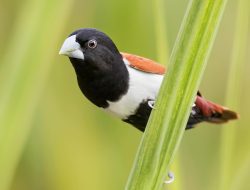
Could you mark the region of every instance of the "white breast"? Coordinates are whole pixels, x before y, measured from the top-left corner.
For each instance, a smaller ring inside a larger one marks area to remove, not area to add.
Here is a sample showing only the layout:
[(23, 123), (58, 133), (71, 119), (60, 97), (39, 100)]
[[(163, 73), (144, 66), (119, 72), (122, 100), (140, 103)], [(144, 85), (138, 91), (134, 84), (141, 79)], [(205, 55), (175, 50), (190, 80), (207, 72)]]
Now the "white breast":
[(147, 73), (134, 69), (129, 66), (128, 67), (128, 62), (125, 58), (124, 61), (127, 67), (129, 74), (129, 87), (128, 92), (124, 95), (122, 96), (120, 100), (116, 102), (112, 102), (108, 101), (109, 105), (109, 107), (105, 109), (107, 111), (117, 116), (122, 119), (126, 119), (127, 117), (128, 116), (134, 114), (139, 105), (143, 100), (150, 99), (155, 99), (158, 93), (163, 77), (162, 75)]

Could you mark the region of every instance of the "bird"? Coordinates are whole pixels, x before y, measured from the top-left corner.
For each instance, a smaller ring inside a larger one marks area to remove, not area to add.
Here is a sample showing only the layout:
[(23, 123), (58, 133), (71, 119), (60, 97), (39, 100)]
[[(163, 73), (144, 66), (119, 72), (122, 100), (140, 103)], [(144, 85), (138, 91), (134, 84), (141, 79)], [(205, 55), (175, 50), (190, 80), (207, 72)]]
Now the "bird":
[[(155, 102), (162, 82), (164, 77), (167, 73), (166, 68), (162, 65), (153, 60), (129, 53), (120, 52), (115, 44), (109, 36), (98, 29), (90, 28), (81, 28), (71, 33), (64, 41), (59, 52), (60, 55), (66, 55), (69, 59), (75, 71), (79, 88), (86, 98), (95, 105), (116, 116), (125, 122), (130, 124), (141, 131), (145, 131), (146, 125)], [(225, 107), (205, 99), (198, 91), (190, 112), (189, 118), (186, 125), (186, 129), (194, 128), (198, 123), (205, 122), (220, 124), (239, 118), (237, 113)]]

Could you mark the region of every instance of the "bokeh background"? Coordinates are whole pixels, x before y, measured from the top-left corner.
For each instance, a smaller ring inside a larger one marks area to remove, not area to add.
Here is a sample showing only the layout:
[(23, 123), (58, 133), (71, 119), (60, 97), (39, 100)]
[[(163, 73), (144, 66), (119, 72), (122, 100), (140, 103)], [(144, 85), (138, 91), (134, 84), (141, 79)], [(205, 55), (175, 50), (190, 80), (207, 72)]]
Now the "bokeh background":
[[(121, 51), (142, 55), (166, 64), (177, 34), (189, 0), (104, 0), (0, 0), (0, 138), (0, 190), (117, 190), (124, 189), (142, 133), (95, 107), (83, 97), (77, 85), (74, 72), (67, 58), (57, 55), (60, 47), (67, 35), (76, 29), (84, 27), (95, 27), (110, 35)], [(165, 187), (171, 190), (246, 190), (250, 189), (250, 97), (250, 47), (249, 14), (250, 8), (248, 0), (229, 0), (222, 21), (208, 64), (200, 89), (206, 97), (214, 101), (231, 107), (239, 112), (241, 116), (240, 120), (224, 126), (201, 124), (196, 129), (187, 131), (185, 134), (171, 169), (175, 174), (176, 182)]]

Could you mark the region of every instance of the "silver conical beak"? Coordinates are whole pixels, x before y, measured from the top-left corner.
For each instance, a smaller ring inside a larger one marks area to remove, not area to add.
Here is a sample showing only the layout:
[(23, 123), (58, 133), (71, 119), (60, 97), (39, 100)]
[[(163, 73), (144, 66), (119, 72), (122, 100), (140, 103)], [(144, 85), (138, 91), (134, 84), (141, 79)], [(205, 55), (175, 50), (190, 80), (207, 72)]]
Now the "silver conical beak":
[(80, 43), (76, 42), (76, 35), (71, 35), (73, 36), (68, 37), (64, 42), (59, 52), (60, 55), (65, 55), (72, 58), (75, 58), (84, 60), (84, 55), (81, 49)]

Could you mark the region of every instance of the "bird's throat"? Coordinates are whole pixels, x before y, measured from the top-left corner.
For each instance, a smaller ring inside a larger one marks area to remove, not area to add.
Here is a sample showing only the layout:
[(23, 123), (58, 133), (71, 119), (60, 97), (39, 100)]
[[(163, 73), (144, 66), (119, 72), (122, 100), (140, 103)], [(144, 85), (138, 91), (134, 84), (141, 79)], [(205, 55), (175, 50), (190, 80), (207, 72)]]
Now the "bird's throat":
[(88, 65), (84, 63), (79, 63), (79, 60), (74, 60), (70, 59), (76, 72), (78, 84), (83, 94), (94, 104), (99, 107), (107, 108), (109, 105), (108, 101), (114, 102), (119, 100), (121, 97), (127, 93), (129, 82), (129, 75), (126, 67), (123, 62), (120, 66), (113, 65), (112, 70), (106, 71), (99, 70)]

